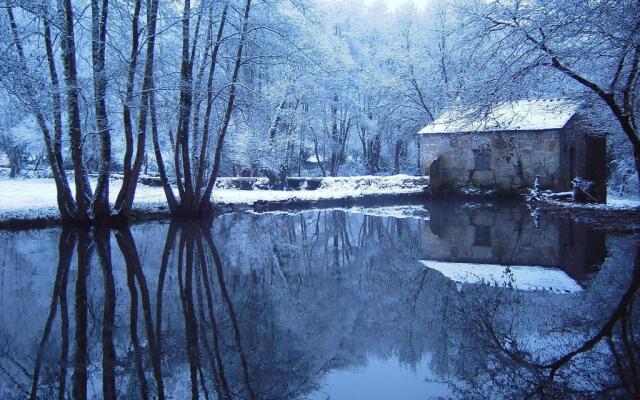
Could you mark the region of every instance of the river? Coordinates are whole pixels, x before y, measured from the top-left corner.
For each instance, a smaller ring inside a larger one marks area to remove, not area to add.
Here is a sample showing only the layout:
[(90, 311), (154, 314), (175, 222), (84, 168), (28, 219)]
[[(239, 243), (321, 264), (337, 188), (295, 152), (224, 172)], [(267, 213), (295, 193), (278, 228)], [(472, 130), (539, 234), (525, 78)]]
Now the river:
[(0, 398), (36, 398), (367, 399), (492, 398), (579, 398), (604, 395), (632, 396), (639, 366), (637, 293), (640, 277), (636, 255), (640, 237), (607, 234), (570, 220), (535, 213), (518, 203), (476, 203), (460, 201), (435, 201), (428, 204), (268, 213), (233, 213), (205, 221), (150, 222), (112, 230), (59, 228), (0, 232)]

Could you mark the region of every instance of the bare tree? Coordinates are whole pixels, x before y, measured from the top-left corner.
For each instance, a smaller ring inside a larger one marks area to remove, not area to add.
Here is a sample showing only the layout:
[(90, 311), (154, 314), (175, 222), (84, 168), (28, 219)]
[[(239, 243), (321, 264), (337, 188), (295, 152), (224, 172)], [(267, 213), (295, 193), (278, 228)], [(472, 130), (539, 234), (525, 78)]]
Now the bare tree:
[(139, 33), (138, 21), (140, 10), (140, 0), (136, 0), (132, 22), (132, 33), (131, 50), (128, 67), (127, 85), (125, 103), (123, 107), (123, 114), (126, 148), (124, 163), (124, 169), (123, 184), (115, 203), (117, 218), (126, 218), (131, 211), (139, 176), (144, 158), (147, 127), (147, 121), (151, 113), (152, 130), (157, 130), (155, 110), (154, 87), (154, 64), (158, 7), (158, 0), (151, 0), (147, 7), (147, 23), (146, 50), (140, 103), (138, 117), (135, 153), (135, 159), (133, 159), (134, 149), (134, 136), (131, 118), (131, 103), (133, 99), (133, 84), (139, 48)]
[[(510, 87), (537, 71), (551, 70), (567, 84), (574, 84), (567, 89), (575, 91), (580, 89), (598, 99), (606, 105), (633, 147), (636, 171), (640, 177), (640, 140), (637, 121), (638, 99), (638, 77), (640, 70), (640, 3), (636, 0), (595, 1), (587, 3), (580, 1), (537, 0), (530, 2), (513, 1), (505, 2), (478, 2), (467, 10), (473, 22), (478, 24), (482, 32), (473, 43), (475, 53), (486, 62), (492, 62), (501, 68), (483, 81), (492, 87), (489, 92), (496, 94), (504, 87)], [(543, 90), (552, 91), (552, 76), (539, 76), (535, 77)], [(485, 55), (480, 49), (488, 50)]]
[(109, 0), (104, 0), (100, 3), (96, 0), (91, 0), (92, 22), (91, 30), (92, 34), (92, 54), (95, 118), (101, 145), (99, 175), (91, 208), (91, 213), (94, 218), (104, 218), (110, 214), (109, 195), (109, 181), (111, 157), (111, 142), (106, 101), (106, 95), (107, 83), (105, 73), (105, 59), (107, 23)]
[[(30, 78), (30, 61), (26, 58), (22, 40), (13, 10), (14, 4), (6, 0), (7, 12), (11, 25), (13, 43), (17, 53), (22, 76), (19, 96), (27, 102), (43, 134), (46, 150), (57, 189), (59, 208), (63, 219), (86, 223), (109, 219), (125, 220), (131, 212), (138, 179), (145, 156), (145, 150), (147, 123), (152, 102), (154, 59), (158, 5), (158, 0), (149, 1), (146, 8), (146, 50), (137, 115), (138, 119), (135, 129), (132, 122), (137, 64), (141, 48), (140, 41), (142, 31), (139, 25), (142, 1), (138, 0), (134, 3), (131, 26), (131, 49), (127, 67), (126, 92), (123, 108), (123, 121), (125, 140), (124, 171), (123, 184), (116, 199), (114, 214), (110, 211), (109, 183), (112, 160), (111, 147), (111, 131), (107, 101), (106, 54), (108, 37), (107, 26), (110, 0), (91, 0), (91, 69), (93, 77), (93, 104), (97, 135), (100, 140), (100, 152), (98, 177), (94, 194), (92, 191), (85, 162), (87, 157), (86, 142), (90, 132), (83, 131), (80, 85), (78, 78), (77, 57), (84, 57), (76, 46), (74, 31), (78, 23), (71, 0), (57, 0), (57, 11), (53, 24), (48, 3), (31, 4), (22, 2), (16, 3), (22, 11), (32, 14), (42, 22), (45, 55), (50, 83), (51, 111), (54, 131), (53, 138), (48, 125), (48, 108), (39, 103), (40, 95)], [(70, 140), (70, 150), (76, 189), (75, 198), (71, 192), (64, 166), (62, 151), (63, 124), (62, 117), (66, 112), (68, 118), (67, 129)], [(59, 82), (55, 52), (54, 33), (51, 28), (59, 28), (62, 34), (58, 44), (63, 68), (66, 104), (63, 104), (62, 88)]]
[(74, 219), (76, 211), (76, 202), (73, 197), (63, 166), (61, 147), (62, 123), (61, 100), (59, 92), (58, 78), (53, 57), (52, 45), (48, 15), (45, 10), (43, 19), (45, 42), (47, 53), (47, 61), (49, 65), (51, 80), (53, 88), (52, 95), (52, 106), (54, 114), (54, 123), (55, 135), (53, 140), (44, 110), (38, 100), (38, 94), (29, 75), (30, 71), (14, 14), (12, 4), (9, 0), (6, 0), (6, 11), (10, 24), (13, 42), (18, 58), (18, 67), (21, 73), (17, 90), (20, 92), (18, 96), (24, 99), (35, 119), (43, 137), (47, 154), (56, 186), (58, 207), (63, 220)]
[[(246, 0), (241, 16), (241, 26), (226, 103), (220, 124), (213, 154), (209, 151), (211, 124), (211, 115), (214, 98), (213, 85), (220, 45), (223, 38), (229, 7), (225, 2), (223, 7), (213, 48), (206, 47), (205, 54), (210, 54), (206, 88), (205, 114), (202, 128), (196, 124), (190, 125), (194, 115), (199, 113), (199, 103), (193, 104), (195, 89), (193, 79), (193, 73), (196, 54), (196, 48), (203, 7), (207, 5), (212, 6), (209, 2), (202, 2), (194, 34), (190, 29), (191, 14), (190, 0), (184, 0), (182, 23), (182, 46), (178, 122), (173, 159), (176, 183), (180, 198), (177, 202), (165, 168), (157, 132), (153, 134), (154, 148), (162, 183), (172, 214), (198, 214), (206, 212), (210, 209), (210, 198), (219, 172), (224, 142), (234, 109), (240, 69), (243, 63), (243, 51), (248, 31), (249, 18), (251, 7), (251, 0)], [(212, 13), (209, 13), (208, 30), (213, 22)], [(152, 125), (154, 116), (152, 110)]]

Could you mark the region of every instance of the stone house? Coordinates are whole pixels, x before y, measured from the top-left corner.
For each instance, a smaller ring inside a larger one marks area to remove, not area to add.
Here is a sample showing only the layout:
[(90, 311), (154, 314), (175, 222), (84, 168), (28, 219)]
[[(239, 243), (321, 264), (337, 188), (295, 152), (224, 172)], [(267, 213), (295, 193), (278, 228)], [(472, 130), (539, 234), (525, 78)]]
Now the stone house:
[(503, 192), (514, 192), (523, 188), (532, 187), (537, 176), (543, 189), (558, 191), (571, 191), (571, 180), (579, 176), (595, 182), (602, 201), (606, 198), (606, 138), (591, 127), (588, 120), (580, 111), (580, 104), (567, 100), (522, 100), (501, 104), (484, 113), (473, 109), (446, 112), (419, 132), (420, 137), (421, 165), (424, 174), (430, 176), (432, 191), (469, 188), (494, 189)]

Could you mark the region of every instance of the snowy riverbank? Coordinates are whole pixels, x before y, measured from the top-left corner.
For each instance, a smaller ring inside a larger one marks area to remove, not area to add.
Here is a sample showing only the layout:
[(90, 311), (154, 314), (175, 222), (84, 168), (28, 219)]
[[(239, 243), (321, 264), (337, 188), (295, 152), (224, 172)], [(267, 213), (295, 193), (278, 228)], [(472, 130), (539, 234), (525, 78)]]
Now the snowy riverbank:
[(575, 222), (587, 224), (599, 230), (610, 232), (627, 233), (640, 232), (640, 199), (636, 197), (620, 197), (609, 194), (606, 204), (590, 203), (577, 203), (546, 198), (533, 204), (536, 213), (541, 212), (558, 215), (574, 220)]
[[(219, 184), (212, 194), (212, 201), (221, 206), (263, 207), (269, 205), (301, 203), (310, 204), (315, 202), (349, 200), (381, 196), (408, 195), (418, 195), (426, 191), (428, 184), (428, 178), (405, 175), (388, 176), (328, 177), (323, 179), (319, 188), (315, 190), (299, 190), (291, 191), (254, 189), (250, 190), (231, 189), (227, 178), (221, 178)], [(56, 220), (58, 216), (55, 185), (52, 179), (37, 179), (15, 180), (3, 178), (0, 183), (0, 223), (45, 220)], [(165, 196), (161, 187), (153, 187), (139, 184), (134, 198), (134, 210), (140, 214), (167, 213)], [(110, 193), (113, 201), (121, 185), (121, 180), (115, 179), (110, 182)]]

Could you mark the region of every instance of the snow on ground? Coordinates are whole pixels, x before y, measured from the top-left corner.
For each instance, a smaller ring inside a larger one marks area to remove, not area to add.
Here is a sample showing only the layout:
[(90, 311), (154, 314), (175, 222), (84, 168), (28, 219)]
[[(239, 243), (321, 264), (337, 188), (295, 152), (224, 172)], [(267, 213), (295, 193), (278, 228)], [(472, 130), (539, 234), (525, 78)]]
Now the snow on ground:
[(606, 210), (631, 210), (640, 208), (640, 197), (620, 197), (610, 194), (609, 193), (606, 204), (592, 203), (577, 203), (569, 201), (557, 200), (550, 197), (543, 197), (545, 202), (559, 206), (581, 209)]
[(623, 209), (640, 208), (640, 198), (635, 197), (635, 198), (614, 197), (610, 195), (607, 198), (607, 206), (613, 208), (619, 209)]
[[(252, 205), (258, 202), (291, 201), (314, 201), (336, 199), (350, 199), (373, 195), (383, 195), (421, 193), (427, 188), (427, 178), (405, 175), (393, 176), (369, 176), (324, 178), (320, 188), (312, 191), (247, 190), (229, 189), (224, 179), (220, 180), (222, 188), (217, 187), (212, 194), (212, 200), (217, 203), (231, 205)], [(0, 220), (15, 219), (54, 218), (58, 215), (55, 184), (52, 179), (29, 179), (25, 180), (1, 178), (0, 183)], [(157, 210), (166, 207), (166, 201), (162, 188), (138, 184), (134, 201), (134, 208), (138, 210)], [(113, 202), (121, 186), (121, 180), (115, 179), (110, 182), (110, 196)]]
[[(60, 215), (57, 207), (56, 190), (53, 179), (40, 178), (36, 179), (14, 179), (0, 178), (0, 185), (0, 221), (10, 219), (56, 218)], [(135, 196), (135, 208), (139, 210), (155, 210), (160, 209), (167, 203), (162, 189), (138, 184)], [(113, 203), (123, 181), (115, 179), (111, 181), (109, 187), (112, 203)], [(91, 180), (92, 186), (95, 186), (95, 180)]]
[(431, 269), (438, 271), (448, 278), (459, 284), (483, 284), (491, 286), (506, 287), (527, 291), (540, 290), (561, 293), (569, 293), (578, 292), (582, 290), (579, 284), (560, 269), (519, 265), (509, 266), (490, 264), (464, 263), (445, 262), (426, 260), (419, 260), (423, 265)]
[(56, 190), (52, 180), (48, 179), (32, 179), (28, 180), (12, 179), (2, 179), (0, 182), (0, 192), (3, 194), (0, 197), (0, 209), (4, 211), (7, 210), (21, 210), (27, 208), (44, 208), (56, 206)]
[(319, 189), (311, 191), (254, 190), (250, 191), (236, 189), (214, 190), (212, 200), (217, 203), (228, 204), (240, 204), (251, 205), (261, 201), (273, 202), (282, 201), (311, 201), (358, 198), (370, 195), (384, 195), (421, 193), (427, 189), (428, 178), (405, 175), (395, 175), (393, 176), (367, 176), (345, 177), (324, 177)]

